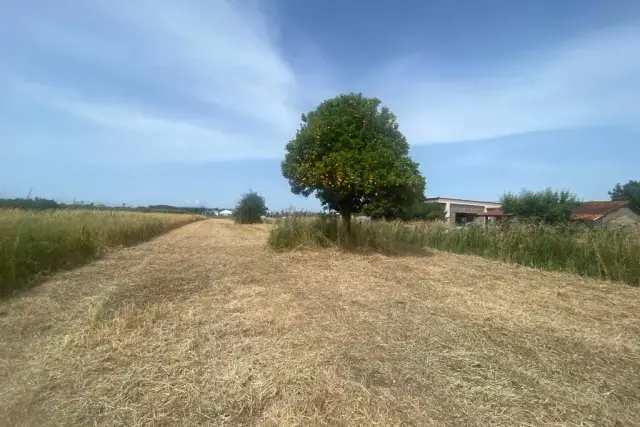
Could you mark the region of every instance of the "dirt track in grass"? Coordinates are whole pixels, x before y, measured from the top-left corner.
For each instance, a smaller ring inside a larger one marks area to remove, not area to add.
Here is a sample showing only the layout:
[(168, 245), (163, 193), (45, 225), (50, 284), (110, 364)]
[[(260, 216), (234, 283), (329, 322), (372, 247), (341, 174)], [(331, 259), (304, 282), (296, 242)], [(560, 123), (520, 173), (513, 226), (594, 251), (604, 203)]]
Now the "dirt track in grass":
[(0, 304), (0, 426), (120, 425), (133, 426), (253, 425), (262, 426), (325, 425), (514, 426), (640, 426), (640, 289), (558, 273), (547, 273), (478, 258), (435, 252), (428, 256), (360, 255), (331, 250), (276, 253), (265, 247), (268, 226), (238, 226), (222, 219), (191, 224), (139, 246), (114, 252), (92, 264), (54, 276), (44, 285)]

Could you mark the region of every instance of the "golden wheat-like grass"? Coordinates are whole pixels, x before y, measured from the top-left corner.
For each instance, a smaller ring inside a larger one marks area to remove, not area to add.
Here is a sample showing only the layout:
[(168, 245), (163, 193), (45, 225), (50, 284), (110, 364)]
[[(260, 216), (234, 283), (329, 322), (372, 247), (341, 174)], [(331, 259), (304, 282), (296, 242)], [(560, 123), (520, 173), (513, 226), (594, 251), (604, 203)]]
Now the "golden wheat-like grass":
[(193, 215), (145, 213), (121, 211), (66, 210), (44, 211), (0, 210), (0, 297), (34, 284), (41, 278), (54, 271), (72, 267), (95, 258), (110, 248), (134, 245), (180, 226), (201, 218)]

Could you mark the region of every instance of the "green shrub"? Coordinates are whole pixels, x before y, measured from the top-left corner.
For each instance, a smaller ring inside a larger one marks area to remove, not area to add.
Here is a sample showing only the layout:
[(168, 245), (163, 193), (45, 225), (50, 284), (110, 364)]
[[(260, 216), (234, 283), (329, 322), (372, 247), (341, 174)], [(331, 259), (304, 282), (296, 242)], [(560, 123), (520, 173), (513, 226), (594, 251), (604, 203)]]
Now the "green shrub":
[(242, 195), (242, 197), (238, 202), (235, 211), (235, 222), (242, 224), (247, 224), (262, 223), (262, 216), (266, 215), (268, 210), (265, 204), (265, 199), (257, 193), (253, 191), (250, 191)]
[(536, 192), (524, 189), (520, 194), (505, 193), (500, 200), (501, 207), (504, 212), (514, 214), (520, 217), (543, 222), (547, 224), (567, 224), (571, 219), (571, 214), (573, 210), (581, 204), (576, 195), (571, 193), (567, 190), (553, 191), (550, 187), (544, 190)]
[(92, 259), (101, 254), (106, 248), (118, 246), (129, 246), (149, 239), (184, 224), (195, 221), (198, 217), (190, 215), (150, 214), (129, 212), (64, 210), (48, 211), (0, 210), (0, 296), (6, 296), (19, 289), (35, 283), (33, 279), (61, 269), (69, 268)]
[(472, 254), (541, 269), (566, 271), (585, 276), (621, 281), (634, 285), (640, 285), (640, 227), (618, 229), (579, 229), (569, 226), (550, 226), (530, 224), (523, 224), (501, 227), (474, 226), (462, 228), (450, 228), (442, 222), (433, 222), (420, 225), (411, 225), (399, 222), (369, 221), (353, 222), (351, 238), (334, 217), (302, 218), (293, 217), (279, 220), (271, 231), (268, 242), (272, 248), (281, 250), (303, 247), (316, 247), (339, 246), (354, 248), (365, 248), (394, 252), (398, 250), (432, 248), (462, 254)]

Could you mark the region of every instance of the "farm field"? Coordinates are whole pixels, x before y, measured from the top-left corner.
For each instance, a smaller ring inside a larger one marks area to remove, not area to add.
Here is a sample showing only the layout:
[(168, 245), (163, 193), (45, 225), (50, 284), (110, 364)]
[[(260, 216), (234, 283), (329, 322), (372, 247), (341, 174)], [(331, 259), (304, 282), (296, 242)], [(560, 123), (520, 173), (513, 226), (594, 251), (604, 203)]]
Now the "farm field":
[(57, 210), (33, 211), (18, 209), (1, 209), (0, 214), (0, 297), (7, 296), (21, 289), (35, 284), (46, 275), (59, 270), (73, 267), (94, 259), (113, 247), (130, 246), (150, 239), (175, 228), (203, 218), (196, 215), (88, 210)]
[(111, 252), (98, 261), (52, 276), (47, 282), (0, 303), (0, 426), (98, 425), (103, 426), (325, 425), (516, 426), (640, 426), (640, 288), (558, 272), (544, 272), (478, 257), (433, 251), (419, 255), (390, 256), (347, 253), (334, 249), (276, 252), (266, 246), (270, 224), (240, 226), (225, 220), (208, 220), (186, 225), (138, 246)]

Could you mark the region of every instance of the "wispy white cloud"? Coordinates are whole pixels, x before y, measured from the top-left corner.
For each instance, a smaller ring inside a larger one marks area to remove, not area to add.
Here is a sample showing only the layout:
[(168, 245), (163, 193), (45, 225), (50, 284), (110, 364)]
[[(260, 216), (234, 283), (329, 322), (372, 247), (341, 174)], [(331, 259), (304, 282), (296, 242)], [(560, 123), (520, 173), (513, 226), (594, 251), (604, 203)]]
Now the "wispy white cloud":
[(524, 54), (493, 66), (488, 78), (486, 69), (482, 76), (444, 79), (430, 77), (432, 73), (421, 58), (400, 59), (374, 74), (366, 84), (395, 110), (401, 121), (401, 126), (412, 143), (453, 142), (484, 139), (535, 131), (586, 126), (625, 124), (630, 125), (640, 122), (640, 104), (636, 101), (640, 95), (640, 55), (636, 55), (640, 47), (640, 25), (631, 25), (591, 34), (585, 37), (561, 43), (545, 51)]
[[(270, 157), (272, 152), (255, 145), (255, 135), (239, 131), (224, 131), (192, 121), (187, 121), (155, 114), (135, 106), (122, 103), (98, 102), (85, 99), (71, 91), (63, 91), (43, 85), (23, 82), (14, 82), (13, 88), (22, 96), (23, 100), (37, 102), (87, 121), (99, 127), (103, 136), (102, 141), (108, 144), (110, 139), (116, 139), (124, 145), (118, 148), (125, 152), (129, 151), (140, 153), (139, 147), (151, 151), (146, 157), (153, 160), (196, 161), (209, 160), (209, 156), (215, 155), (215, 159), (232, 160), (250, 157)], [(96, 139), (86, 141), (96, 144)], [(146, 162), (144, 157), (137, 162)], [(162, 155), (157, 155), (158, 149)]]
[(222, 108), (228, 109), (271, 126), (288, 128), (298, 116), (290, 100), (296, 88), (295, 76), (278, 49), (265, 17), (255, 8), (225, 0), (207, 1), (168, 1), (160, 2), (147, 0), (134, 2), (104, 2), (108, 11), (138, 34), (147, 55), (160, 67), (165, 67), (189, 78), (179, 83), (193, 95)]
[(242, 2), (231, 0), (175, 0), (153, 1), (98, 0), (91, 2), (72, 0), (65, 9), (14, 5), (0, 24), (15, 25), (16, 37), (3, 43), (22, 52), (13, 58), (39, 54), (58, 60), (58, 70), (49, 70), (47, 59), (10, 63), (0, 86), (7, 86), (28, 102), (50, 108), (93, 126), (104, 146), (129, 147), (136, 161), (199, 161), (281, 156), (285, 142), (294, 134), (301, 113), (337, 91), (359, 90), (382, 99), (400, 118), (401, 128), (413, 145), (476, 140), (549, 129), (599, 125), (640, 123), (640, 55), (640, 24), (614, 28), (559, 43), (543, 51), (530, 52), (484, 67), (482, 76), (446, 77), (429, 66), (429, 59), (418, 53), (408, 58), (380, 58), (380, 64), (368, 64), (354, 86), (336, 80), (330, 69), (340, 69), (341, 64), (327, 64), (315, 49), (299, 46), (299, 52), (311, 52), (304, 62), (281, 50), (278, 25), (260, 11), (260, 1)]
[[(19, 42), (23, 47), (36, 46), (54, 55), (73, 58), (85, 64), (144, 85), (176, 96), (177, 101), (198, 105), (199, 111), (180, 114), (180, 105), (161, 105), (152, 94), (114, 86), (115, 95), (109, 93), (108, 87), (119, 83), (103, 82), (107, 89), (97, 90), (93, 82), (86, 82), (81, 70), (75, 82), (66, 77), (30, 72), (30, 80), (14, 79), (9, 84), (14, 91), (22, 91), (30, 100), (68, 113), (109, 131), (118, 131), (120, 139), (126, 133), (133, 144), (146, 143), (153, 134), (157, 150), (166, 150), (168, 160), (176, 159), (173, 148), (194, 149), (198, 160), (279, 156), (286, 141), (294, 132), (299, 118), (297, 81), (293, 72), (278, 50), (272, 29), (256, 6), (221, 0), (203, 1), (179, 1), (95, 2), (92, 9), (82, 11), (90, 17), (60, 13), (43, 14), (26, 9), (16, 15), (30, 24), (30, 31)], [(100, 15), (112, 29), (87, 27), (86, 22)], [(182, 152), (181, 158), (195, 157)]]

